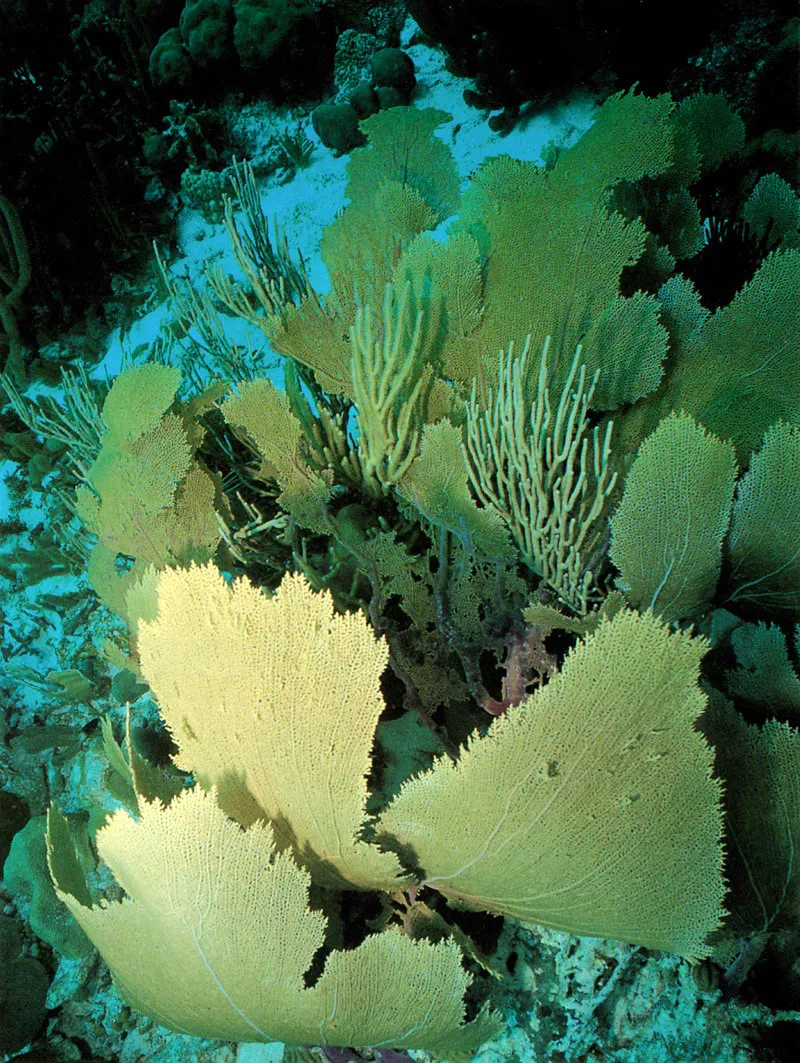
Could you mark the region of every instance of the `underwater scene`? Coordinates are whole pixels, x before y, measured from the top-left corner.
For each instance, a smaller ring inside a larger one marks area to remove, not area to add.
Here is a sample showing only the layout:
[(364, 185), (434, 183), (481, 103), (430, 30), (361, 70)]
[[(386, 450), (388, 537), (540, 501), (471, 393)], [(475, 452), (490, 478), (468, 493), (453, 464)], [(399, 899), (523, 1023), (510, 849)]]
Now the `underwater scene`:
[(0, 1063), (800, 1063), (800, 11), (785, 0), (252, 0), (0, 0)]

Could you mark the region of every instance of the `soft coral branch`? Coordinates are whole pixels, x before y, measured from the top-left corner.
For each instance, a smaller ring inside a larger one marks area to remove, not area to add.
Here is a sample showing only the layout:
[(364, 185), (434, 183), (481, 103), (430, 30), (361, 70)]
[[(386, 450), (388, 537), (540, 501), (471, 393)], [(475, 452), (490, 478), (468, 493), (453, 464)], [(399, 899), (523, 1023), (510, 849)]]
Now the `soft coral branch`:
[(538, 685), (555, 672), (557, 662), (555, 657), (546, 650), (544, 643), (545, 632), (543, 628), (537, 625), (528, 625), (521, 630), (517, 629), (511, 632), (506, 641), (506, 659), (504, 663), (505, 674), (503, 679), (501, 698), (496, 699), (487, 694), (482, 703), (483, 709), (491, 715), (501, 715), (509, 708), (523, 700), (527, 695), (529, 686), (534, 683)]

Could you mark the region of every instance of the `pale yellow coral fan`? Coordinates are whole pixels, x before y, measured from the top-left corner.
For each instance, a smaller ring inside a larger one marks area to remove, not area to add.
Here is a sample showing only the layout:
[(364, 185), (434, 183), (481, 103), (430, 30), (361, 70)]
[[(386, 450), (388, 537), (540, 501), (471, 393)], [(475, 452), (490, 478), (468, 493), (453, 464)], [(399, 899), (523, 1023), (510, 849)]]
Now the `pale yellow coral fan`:
[(362, 615), (335, 615), (330, 593), (312, 594), (302, 575), (287, 575), (272, 599), (244, 578), (229, 585), (212, 564), (165, 572), (158, 583), (158, 618), (139, 624), (139, 656), (163, 717), (180, 749), (175, 762), (207, 786), (218, 786), (222, 806), (242, 823), (263, 816), (275, 824), (280, 842), (292, 844), (300, 859), (314, 869), (315, 879), (341, 887), (397, 889), (403, 878), (397, 858), (361, 841), (374, 731), (383, 706), (379, 682), (389, 654), (385, 642), (375, 638)]
[(470, 982), (454, 942), (414, 942), (395, 929), (369, 936), (354, 950), (331, 953), (316, 984), (306, 989), (304, 976), (325, 939), (325, 916), (308, 908), (309, 874), (298, 867), (289, 851), (277, 853), (271, 825), (258, 822), (245, 831), (223, 814), (213, 794), (196, 787), (174, 799), (168, 807), (142, 801), (139, 821), (120, 810), (98, 834), (98, 849), (127, 895), (124, 901), (90, 907), (70, 872), (69, 849), (57, 843), (66, 825), (57, 813), (50, 814), (50, 865), (60, 895), (101, 952), (128, 1004), (178, 1032), (233, 1041), (418, 1048), (445, 1053), (449, 1059), (474, 1050), (499, 1027), (486, 1007), (470, 1024), (463, 1024), (463, 995)]

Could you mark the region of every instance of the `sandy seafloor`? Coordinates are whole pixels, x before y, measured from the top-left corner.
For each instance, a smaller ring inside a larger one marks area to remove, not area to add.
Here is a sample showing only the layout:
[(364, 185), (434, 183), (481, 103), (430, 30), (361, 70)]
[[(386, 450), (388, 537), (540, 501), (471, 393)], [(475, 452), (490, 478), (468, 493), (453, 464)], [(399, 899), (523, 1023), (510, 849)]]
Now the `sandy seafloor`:
[[(712, 987), (701, 989), (688, 964), (673, 957), (648, 956), (631, 946), (576, 939), (549, 931), (531, 936), (522, 932), (516, 945), (520, 958), (503, 1000), (509, 1029), (477, 1054), (476, 1063), (614, 1061), (621, 1063), (747, 1063), (754, 1058), (737, 1028), (770, 1020), (760, 1009), (725, 1005)], [(3, 618), (0, 694), (11, 707), (11, 725), (23, 729), (49, 702), (47, 674), (77, 666), (89, 640), (96, 644), (111, 627), (104, 610), (96, 608), (84, 578), (59, 574), (16, 588), (0, 575)], [(109, 978), (89, 961), (63, 959), (50, 993), (50, 1006), (63, 1004), (52, 1046), (59, 1045), (59, 1030), (77, 1039), (93, 1028), (92, 1050), (106, 1049), (123, 1063), (209, 1060), (244, 1063), (281, 1059), (282, 1045), (221, 1045), (169, 1033), (123, 1008)], [(453, 117), (437, 131), (453, 152), (463, 182), (485, 157), (504, 153), (538, 162), (547, 142), (569, 145), (590, 125), (596, 104), (589, 96), (576, 96), (542, 112), (524, 115), (510, 134), (502, 137), (488, 129), (488, 114), (465, 105), (461, 93), (472, 84), (445, 71), (443, 54), (424, 45), (411, 43), (416, 27), (408, 21), (402, 43), (415, 62), (418, 86), (413, 105), (441, 109)], [(320, 234), (344, 204), (347, 155), (338, 159), (318, 143), (308, 121), (307, 132), (317, 145), (310, 165), (282, 184), (280, 173), (259, 182), (265, 214), (278, 219), (292, 249), (303, 254), (313, 286), (322, 294), (330, 287), (319, 253)], [(195, 211), (183, 208), (177, 218), (177, 256), (168, 259), (170, 273), (201, 283), (203, 263), (214, 258), (232, 275), (238, 274), (223, 225), (210, 225)], [(7, 560), (22, 546), (35, 550), (38, 536), (48, 519), (48, 490), (9, 490), (9, 479), (19, 471), (12, 462), (0, 462), (0, 520), (20, 522), (27, 530), (2, 538), (0, 557)], [(172, 316), (166, 303), (151, 308), (122, 338), (118, 331), (109, 335), (104, 359), (87, 369), (95, 379), (113, 379), (133, 350), (138, 360)], [(278, 130), (296, 125), (297, 113), (252, 103), (228, 116), (255, 159)], [(89, 796), (101, 783), (102, 762), (96, 751), (81, 749), (74, 759), (66, 792), (59, 801), (66, 812), (88, 806)], [(95, 708), (65, 707), (58, 718), (82, 724), (100, 711), (120, 715), (110, 701)], [(76, 1003), (73, 990), (83, 983), (91, 989), (89, 1000)], [(241, 342), (246, 325), (231, 320), (231, 336)], [(261, 333), (253, 332), (254, 347), (267, 343)], [(280, 384), (283, 372), (279, 366), (271, 375)], [(37, 384), (29, 394), (40, 394), (49, 390)]]

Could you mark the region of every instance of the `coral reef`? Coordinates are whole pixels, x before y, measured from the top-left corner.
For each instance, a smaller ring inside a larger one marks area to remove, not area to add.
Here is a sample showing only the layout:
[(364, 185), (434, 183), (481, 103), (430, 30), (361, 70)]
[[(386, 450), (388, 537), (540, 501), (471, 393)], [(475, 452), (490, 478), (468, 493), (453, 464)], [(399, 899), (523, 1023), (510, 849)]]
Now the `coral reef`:
[[(28, 398), (4, 377), (14, 416), (6, 436), (36, 475), (68, 467), (69, 506), (33, 558), (38, 531), (4, 555), (0, 576), (11, 586), (47, 569), (58, 540), (90, 587), (16, 615), (3, 691), (25, 683), (34, 711), (10, 707), (0, 757), (9, 789), (27, 805), (4, 867), (9, 916), (26, 928), (19, 961), (39, 962), (69, 1031), (89, 1016), (114, 1053), (142, 1015), (198, 1040), (286, 1042), (299, 1057), (317, 1047), (483, 1059), (538, 1052), (546, 1060), (631, 1059), (644, 1038), (653, 1057), (741, 1059), (758, 1032), (796, 1024), (800, 809), (797, 654), (800, 401), (798, 199), (786, 179), (768, 171), (728, 200), (757, 245), (735, 291), (710, 290), (692, 270), (706, 246), (704, 196), (747, 153), (743, 124), (721, 97), (701, 92), (682, 101), (630, 91), (610, 96), (573, 147), (553, 147), (542, 166), (501, 155), (484, 161), (462, 186), (436, 110), (392, 105), (359, 120), (365, 143), (347, 159), (347, 203), (320, 238), (331, 290), (321, 294), (278, 226), (263, 214), (254, 169), (237, 162), (221, 172), (216, 216), (231, 245), (228, 260), (209, 259), (199, 285), (172, 275), (166, 253), (158, 263), (174, 311), (168, 340), (103, 385), (65, 372), (62, 402)], [(180, 23), (181, 47), (199, 63), (209, 34), (237, 31), (219, 4), (196, 4)], [(70, 918), (98, 949), (117, 986), (87, 1008), (83, 987), (108, 975)], [(758, 971), (778, 972), (782, 997), (764, 1000)], [(271, 356), (283, 360), (283, 390), (264, 370)], [(44, 875), (42, 827), (46, 810), (50, 884)], [(35, 465), (38, 438), (53, 448)], [(49, 492), (48, 520), (64, 502)], [(35, 670), (31, 645), (50, 663)]]

